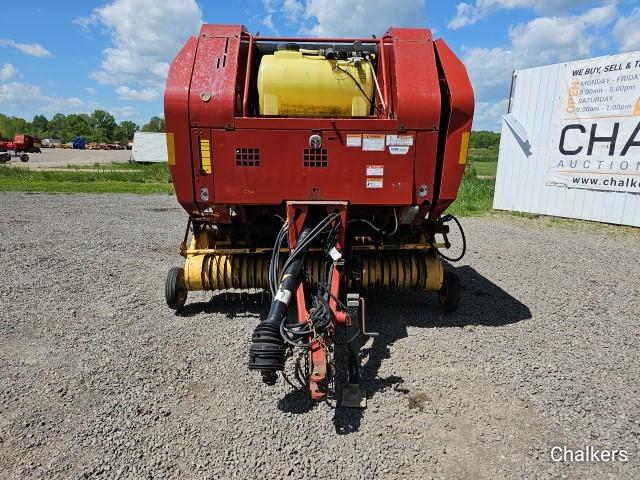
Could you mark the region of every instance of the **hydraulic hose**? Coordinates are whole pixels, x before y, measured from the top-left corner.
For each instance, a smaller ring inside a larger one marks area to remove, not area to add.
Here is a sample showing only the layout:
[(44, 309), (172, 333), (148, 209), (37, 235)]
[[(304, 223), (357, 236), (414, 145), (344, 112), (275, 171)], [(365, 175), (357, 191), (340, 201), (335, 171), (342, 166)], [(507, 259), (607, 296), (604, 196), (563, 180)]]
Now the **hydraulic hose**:
[(279, 286), (272, 301), (269, 313), (265, 319), (257, 326), (252, 337), (252, 342), (249, 353), (249, 370), (261, 370), (263, 382), (268, 385), (274, 385), (277, 379), (276, 372), (284, 369), (286, 349), (285, 343), (280, 330), (283, 319), (287, 313), (291, 297), (304, 262), (308, 245), (305, 241), (312, 231), (309, 227), (305, 227), (301, 232), (294, 249), (291, 254), (290, 261), (286, 262)]
[(459, 230), (461, 234), (462, 240), (462, 251), (457, 257), (453, 258), (444, 255), (438, 248), (437, 253), (443, 258), (451, 262), (455, 262), (459, 261), (463, 258), (466, 253), (467, 245), (466, 237), (462, 226), (456, 217), (450, 214), (442, 217), (442, 222), (446, 223), (452, 220), (456, 223)]

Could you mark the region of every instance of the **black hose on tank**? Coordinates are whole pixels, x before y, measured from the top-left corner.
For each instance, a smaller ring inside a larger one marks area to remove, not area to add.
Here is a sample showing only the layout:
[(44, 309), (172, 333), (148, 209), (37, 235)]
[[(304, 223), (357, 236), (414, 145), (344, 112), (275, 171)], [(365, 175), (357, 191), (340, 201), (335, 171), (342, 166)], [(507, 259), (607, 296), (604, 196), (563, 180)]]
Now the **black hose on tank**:
[(261, 370), (263, 382), (268, 385), (274, 385), (277, 379), (276, 372), (284, 370), (286, 348), (285, 343), (280, 331), (282, 320), (287, 312), (291, 297), (305, 259), (306, 247), (303, 242), (311, 232), (311, 228), (303, 228), (296, 245), (302, 245), (303, 251), (293, 250), (283, 272), (280, 284), (272, 302), (269, 313), (265, 319), (258, 325), (254, 331), (249, 352), (249, 370)]

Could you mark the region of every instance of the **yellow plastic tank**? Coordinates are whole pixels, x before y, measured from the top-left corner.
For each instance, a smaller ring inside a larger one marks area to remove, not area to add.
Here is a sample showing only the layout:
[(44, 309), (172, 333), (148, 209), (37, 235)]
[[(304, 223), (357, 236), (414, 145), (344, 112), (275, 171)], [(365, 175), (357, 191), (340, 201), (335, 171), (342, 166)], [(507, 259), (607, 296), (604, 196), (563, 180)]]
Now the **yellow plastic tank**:
[(258, 73), (257, 83), (259, 95), (259, 110), (261, 115), (296, 117), (364, 117), (369, 115), (373, 93), (373, 82), (371, 64), (363, 58), (358, 65), (346, 60), (328, 60), (322, 55), (305, 53), (293, 50), (280, 50), (271, 55), (264, 55), (261, 60)]

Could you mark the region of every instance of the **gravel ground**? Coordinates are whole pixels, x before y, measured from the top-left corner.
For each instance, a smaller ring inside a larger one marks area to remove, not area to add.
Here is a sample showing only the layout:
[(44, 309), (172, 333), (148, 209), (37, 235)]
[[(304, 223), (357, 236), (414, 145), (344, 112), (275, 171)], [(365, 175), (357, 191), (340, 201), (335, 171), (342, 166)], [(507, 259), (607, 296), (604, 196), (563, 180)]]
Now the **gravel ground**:
[[(0, 195), (0, 264), (2, 268), (0, 330), (0, 477), (7, 478), (325, 478), (639, 478), (640, 406), (638, 353), (640, 326), (639, 235), (612, 228), (548, 227), (544, 221), (505, 216), (465, 219), (471, 250), (457, 270), (463, 281), (463, 302), (457, 315), (441, 317), (434, 295), (403, 294), (372, 298), (368, 304), (369, 327), (382, 335), (367, 344), (364, 383), (370, 396), (366, 411), (337, 411), (325, 403), (315, 405), (280, 380), (275, 388), (266, 387), (245, 367), (250, 336), (262, 312), (268, 307), (259, 294), (239, 296), (192, 294), (183, 315), (177, 317), (164, 305), (163, 286), (167, 268), (180, 263), (177, 248), (186, 218), (171, 196), (5, 195)], [(628, 462), (551, 462), (551, 447), (626, 449)]]

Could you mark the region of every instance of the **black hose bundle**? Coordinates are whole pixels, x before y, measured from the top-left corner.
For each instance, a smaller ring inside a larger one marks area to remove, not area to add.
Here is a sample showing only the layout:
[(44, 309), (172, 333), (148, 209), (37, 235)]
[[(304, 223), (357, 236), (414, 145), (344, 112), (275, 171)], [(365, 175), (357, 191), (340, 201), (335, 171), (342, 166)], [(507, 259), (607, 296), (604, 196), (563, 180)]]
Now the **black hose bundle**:
[(312, 297), (312, 306), (309, 311), (309, 316), (306, 322), (302, 323), (287, 323), (287, 318), (283, 317), (280, 327), (280, 333), (285, 342), (294, 347), (310, 347), (313, 341), (313, 338), (307, 342), (303, 340), (308, 337), (315, 337), (320, 336), (326, 332), (334, 318), (334, 314), (329, 304), (329, 295), (328, 288), (323, 284), (318, 284), (317, 288), (318, 290), (317, 294)]
[[(280, 371), (284, 368), (286, 349), (280, 330), (280, 324), (288, 309), (289, 302), (303, 263), (306, 250), (295, 248), (297, 254), (292, 262), (285, 266), (280, 284), (273, 297), (269, 314), (256, 328), (253, 335), (249, 353), (249, 370), (261, 370), (263, 382), (269, 385), (274, 385), (277, 378), (276, 371)], [(297, 242), (301, 244), (310, 235), (311, 229), (304, 227)], [(293, 252), (290, 258), (294, 256)]]
[(328, 303), (328, 295), (319, 295), (314, 298), (308, 324), (286, 324), (286, 316), (291, 296), (303, 266), (306, 253), (309, 247), (340, 214), (334, 213), (327, 216), (312, 229), (308, 227), (303, 228), (292, 251), (283, 266), (279, 284), (278, 277), (280, 250), (288, 232), (289, 225), (285, 223), (276, 238), (268, 271), (269, 285), (273, 298), (269, 314), (256, 328), (253, 335), (249, 353), (249, 369), (261, 371), (264, 384), (273, 385), (277, 379), (276, 372), (284, 369), (287, 348), (285, 342), (293, 346), (304, 346), (299, 339), (327, 329), (333, 319), (333, 313)]

